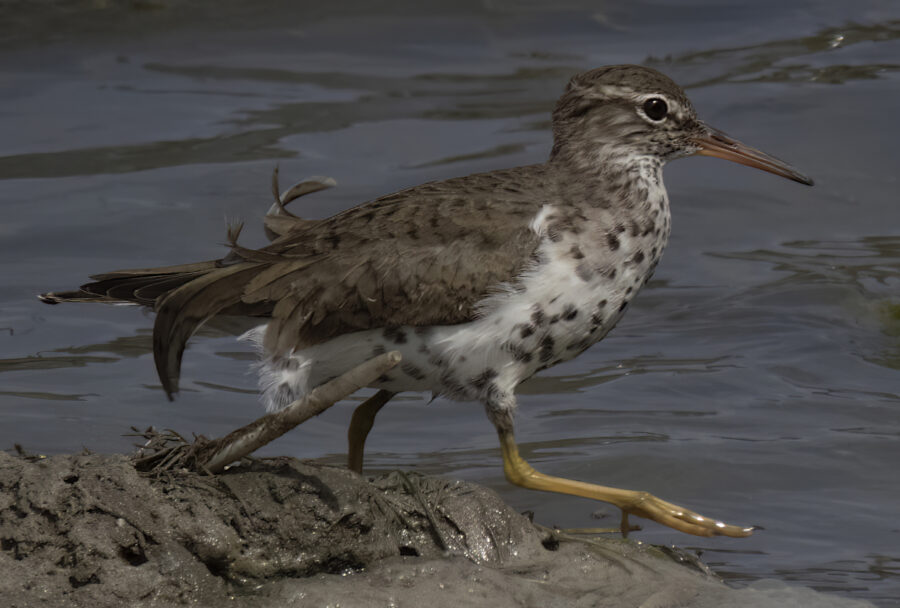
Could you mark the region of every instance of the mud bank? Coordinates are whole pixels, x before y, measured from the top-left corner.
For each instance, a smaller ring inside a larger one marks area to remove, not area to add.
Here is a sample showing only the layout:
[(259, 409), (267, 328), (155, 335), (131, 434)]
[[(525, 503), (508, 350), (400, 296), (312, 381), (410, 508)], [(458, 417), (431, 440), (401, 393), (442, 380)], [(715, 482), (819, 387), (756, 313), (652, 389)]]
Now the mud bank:
[(396, 472), (371, 480), (341, 469), (283, 459), (256, 461), (213, 477), (178, 471), (155, 477), (138, 474), (127, 456), (87, 454), (31, 459), (0, 453), (0, 605), (19, 608), (43, 606), (161, 606), (184, 605), (253, 607), (276, 606), (514, 607), (594, 606), (660, 608), (671, 606), (810, 606), (861, 607), (867, 604), (765, 581), (735, 591), (679, 553), (617, 539), (590, 541), (561, 537), (518, 514), (491, 491), (472, 484)]

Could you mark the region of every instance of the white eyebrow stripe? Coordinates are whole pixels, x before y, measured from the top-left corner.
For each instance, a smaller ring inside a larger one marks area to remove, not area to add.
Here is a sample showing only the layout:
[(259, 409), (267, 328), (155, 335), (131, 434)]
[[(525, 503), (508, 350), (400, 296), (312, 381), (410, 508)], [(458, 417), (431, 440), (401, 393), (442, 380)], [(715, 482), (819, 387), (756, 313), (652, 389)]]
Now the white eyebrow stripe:
[(611, 85), (603, 85), (598, 87), (601, 94), (606, 97), (635, 98), (634, 91), (630, 88)]
[[(602, 85), (585, 89), (585, 97), (594, 99), (617, 98), (633, 101), (638, 106), (648, 99), (655, 97), (659, 97), (665, 100), (669, 108), (669, 115), (680, 121), (685, 120), (690, 113), (686, 107), (678, 100), (663, 92), (656, 92), (637, 94), (632, 88), (613, 85)], [(593, 95), (589, 94), (594, 91)]]

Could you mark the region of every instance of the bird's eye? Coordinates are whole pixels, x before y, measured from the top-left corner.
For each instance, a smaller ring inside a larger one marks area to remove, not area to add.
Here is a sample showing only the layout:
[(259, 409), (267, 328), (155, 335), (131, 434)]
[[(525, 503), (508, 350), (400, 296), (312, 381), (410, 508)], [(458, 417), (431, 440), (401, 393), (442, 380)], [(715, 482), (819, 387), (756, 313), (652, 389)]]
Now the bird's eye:
[(662, 121), (667, 116), (668, 108), (666, 101), (658, 97), (654, 97), (646, 100), (643, 105), (643, 110), (647, 117), (654, 121)]

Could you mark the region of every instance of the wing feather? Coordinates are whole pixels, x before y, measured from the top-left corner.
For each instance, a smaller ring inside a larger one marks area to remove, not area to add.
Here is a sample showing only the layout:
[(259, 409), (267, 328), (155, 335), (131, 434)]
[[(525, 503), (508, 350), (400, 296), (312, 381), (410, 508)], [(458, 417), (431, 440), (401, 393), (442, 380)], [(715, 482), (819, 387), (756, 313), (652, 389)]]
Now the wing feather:
[[(299, 223), (259, 251), (242, 250), (232, 259), (166, 268), (122, 271), (95, 276), (98, 285), (108, 281), (116, 296), (132, 295), (146, 301), (156, 299), (157, 316), (154, 328), (154, 358), (162, 385), (170, 397), (177, 390), (182, 356), (188, 339), (207, 319), (220, 314), (271, 315), (263, 345), (274, 356), (321, 343), (347, 333), (398, 325), (420, 326), (464, 323), (477, 317), (479, 303), (501, 285), (513, 283), (533, 260), (540, 238), (528, 225), (552, 193), (540, 178), (546, 167), (539, 165), (426, 184), (372, 201), (323, 220)], [(523, 178), (531, 180), (532, 188), (518, 188)]]

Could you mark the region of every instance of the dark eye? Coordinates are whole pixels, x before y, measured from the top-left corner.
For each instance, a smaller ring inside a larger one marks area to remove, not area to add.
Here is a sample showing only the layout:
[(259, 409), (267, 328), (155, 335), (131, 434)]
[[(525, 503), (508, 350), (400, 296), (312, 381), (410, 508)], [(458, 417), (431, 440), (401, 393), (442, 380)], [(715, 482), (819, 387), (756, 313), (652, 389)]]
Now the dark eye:
[(654, 97), (646, 100), (643, 105), (643, 112), (652, 120), (657, 121), (661, 121), (667, 116), (668, 108), (667, 104), (662, 98)]

